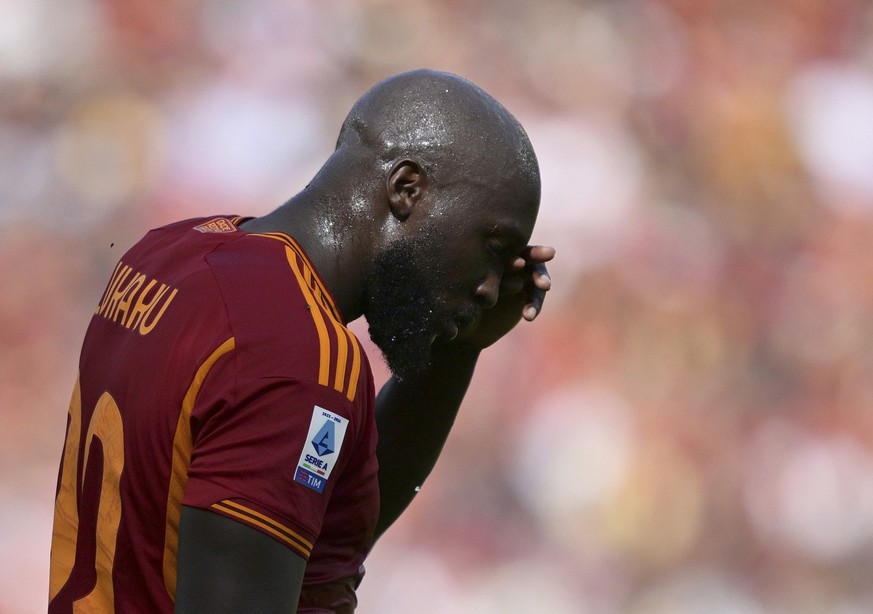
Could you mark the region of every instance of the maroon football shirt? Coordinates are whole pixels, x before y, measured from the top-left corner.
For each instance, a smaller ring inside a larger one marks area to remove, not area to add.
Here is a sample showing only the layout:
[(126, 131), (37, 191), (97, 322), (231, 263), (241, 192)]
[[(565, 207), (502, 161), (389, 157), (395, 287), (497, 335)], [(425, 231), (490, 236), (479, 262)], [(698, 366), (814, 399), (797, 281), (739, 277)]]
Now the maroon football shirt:
[(299, 611), (346, 611), (355, 606), (354, 588), (370, 546), (378, 511), (378, 494), (373, 379), (367, 359), (356, 337), (345, 327), (331, 297), (301, 248), (284, 233), (250, 234), (238, 229), (238, 216), (186, 221), (152, 231), (121, 258), (97, 307), (83, 343), (78, 379), (71, 402), (65, 447), (59, 475), (51, 559), (50, 612), (71, 612), (74, 604), (97, 611), (172, 612), (175, 592), (179, 515), (183, 504), (213, 511), (257, 529), (308, 559)]

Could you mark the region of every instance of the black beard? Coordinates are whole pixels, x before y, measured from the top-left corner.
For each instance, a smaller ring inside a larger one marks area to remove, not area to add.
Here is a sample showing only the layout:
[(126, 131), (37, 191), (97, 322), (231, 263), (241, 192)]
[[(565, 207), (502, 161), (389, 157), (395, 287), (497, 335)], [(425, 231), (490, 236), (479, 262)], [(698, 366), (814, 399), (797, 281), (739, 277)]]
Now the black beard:
[(365, 282), (364, 313), (368, 321), (370, 337), (383, 353), (384, 359), (392, 373), (398, 380), (405, 380), (423, 372), (431, 363), (431, 347), (435, 336), (443, 330), (449, 314), (439, 310), (433, 290), (440, 277), (436, 272), (422, 265), (422, 256), (431, 253), (424, 240), (399, 241), (378, 255)]

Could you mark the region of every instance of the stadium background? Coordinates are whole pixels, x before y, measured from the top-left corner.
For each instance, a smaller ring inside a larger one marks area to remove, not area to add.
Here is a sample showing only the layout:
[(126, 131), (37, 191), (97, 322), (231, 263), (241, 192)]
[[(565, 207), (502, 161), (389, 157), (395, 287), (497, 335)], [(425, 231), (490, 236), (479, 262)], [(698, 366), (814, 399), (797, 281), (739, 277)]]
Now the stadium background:
[(301, 188), (329, 152), (346, 109), (368, 86), (389, 74), (420, 65), (455, 71), (484, 86), (520, 118), (539, 153), (544, 184), (542, 209), (534, 240), (559, 247), (552, 271), (555, 284), (540, 322), (522, 329), (486, 354), (442, 461), (409, 512), (375, 549), (361, 592), (360, 612), (473, 613), (856, 613), (873, 611), (873, 108), (873, 5), (863, 0), (364, 1), (74, 0), (4, 0), (0, 5), (0, 574), (0, 612), (44, 612), (54, 483), (79, 345), (90, 313), (117, 257), (148, 228), (185, 217), (220, 212), (263, 214)]

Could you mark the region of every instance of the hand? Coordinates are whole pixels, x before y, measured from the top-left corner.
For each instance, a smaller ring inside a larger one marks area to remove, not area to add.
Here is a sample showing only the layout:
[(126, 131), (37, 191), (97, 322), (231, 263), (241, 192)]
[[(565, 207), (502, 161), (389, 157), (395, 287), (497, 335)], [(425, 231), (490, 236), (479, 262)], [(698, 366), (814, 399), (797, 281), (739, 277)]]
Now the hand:
[(545, 263), (554, 258), (556, 251), (552, 246), (527, 246), (509, 265), (502, 279), (499, 298), (495, 306), (482, 312), (481, 318), (476, 326), (445, 345), (459, 349), (480, 350), (490, 346), (512, 329), (522, 317), (528, 321), (533, 321), (541, 311), (546, 292), (551, 288), (551, 281)]

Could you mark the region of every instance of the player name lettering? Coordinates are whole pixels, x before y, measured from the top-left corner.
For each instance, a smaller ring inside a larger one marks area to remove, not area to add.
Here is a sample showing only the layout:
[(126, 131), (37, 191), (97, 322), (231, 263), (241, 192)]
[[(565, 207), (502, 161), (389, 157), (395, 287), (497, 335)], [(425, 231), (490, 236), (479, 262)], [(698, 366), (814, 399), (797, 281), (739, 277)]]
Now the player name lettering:
[(166, 285), (135, 271), (129, 266), (120, 261), (116, 267), (108, 286), (95, 313), (128, 329), (137, 330), (140, 335), (146, 335), (153, 330), (178, 292)]

